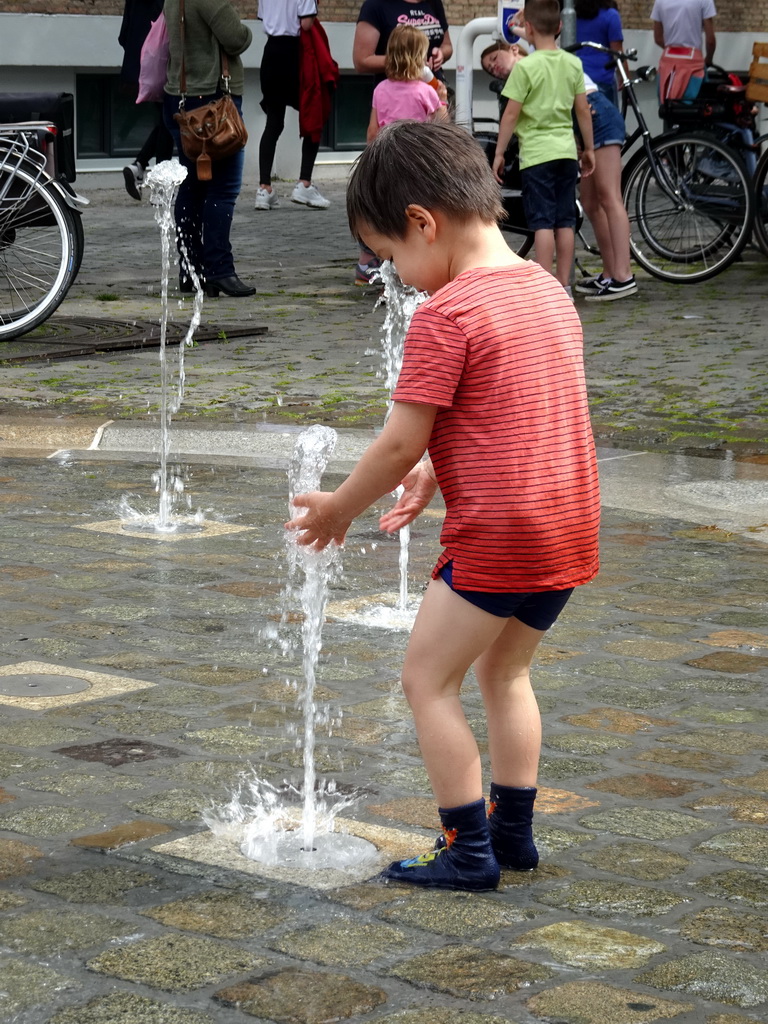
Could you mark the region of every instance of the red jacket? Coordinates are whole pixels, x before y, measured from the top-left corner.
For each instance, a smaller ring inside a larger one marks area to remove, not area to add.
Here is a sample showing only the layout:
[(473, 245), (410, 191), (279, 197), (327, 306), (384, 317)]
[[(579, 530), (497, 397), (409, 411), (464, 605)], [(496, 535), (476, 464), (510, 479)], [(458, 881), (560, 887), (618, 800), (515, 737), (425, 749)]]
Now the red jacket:
[(300, 137), (308, 137), (314, 142), (319, 142), (331, 110), (332, 94), (337, 85), (339, 77), (339, 68), (331, 54), (326, 31), (316, 18), (310, 31), (300, 31), (301, 47), (299, 118)]

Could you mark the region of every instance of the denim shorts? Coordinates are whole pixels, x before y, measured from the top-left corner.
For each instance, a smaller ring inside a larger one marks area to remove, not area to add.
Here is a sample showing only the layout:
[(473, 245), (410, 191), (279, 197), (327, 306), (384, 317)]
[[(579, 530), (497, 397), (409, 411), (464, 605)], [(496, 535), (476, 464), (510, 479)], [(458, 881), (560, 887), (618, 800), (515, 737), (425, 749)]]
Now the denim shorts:
[(592, 122), (595, 150), (608, 145), (623, 145), (626, 135), (626, 128), (623, 116), (617, 107), (600, 91), (593, 91), (587, 94), (587, 99), (592, 115)]
[(573, 588), (561, 590), (527, 593), (497, 593), (479, 592), (455, 589), (452, 580), (452, 561), (440, 568), (440, 576), (453, 592), (482, 610), (501, 618), (515, 617), (525, 625), (537, 630), (546, 631), (553, 625), (573, 592)]
[(575, 228), (577, 214), (575, 190), (578, 177), (578, 161), (574, 159), (561, 159), (546, 162), (528, 167), (521, 171), (523, 204), (528, 226), (531, 231), (544, 229)]

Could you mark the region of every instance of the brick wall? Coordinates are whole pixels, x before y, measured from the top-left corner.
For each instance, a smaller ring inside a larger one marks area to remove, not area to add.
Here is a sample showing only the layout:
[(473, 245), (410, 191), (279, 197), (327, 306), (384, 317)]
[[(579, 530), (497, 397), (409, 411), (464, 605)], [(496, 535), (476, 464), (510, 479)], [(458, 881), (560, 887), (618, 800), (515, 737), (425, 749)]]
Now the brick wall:
[[(121, 15), (124, 0), (15, 0), (0, 0), (0, 12), (29, 13)], [(716, 24), (720, 31), (737, 32), (765, 32), (768, 28), (768, 0), (716, 0), (719, 14)], [(444, 0), (450, 23), (460, 26), (473, 18), (495, 15), (496, 9), (495, 0)], [(619, 0), (619, 7), (625, 29), (649, 29), (651, 25), (649, 18), (653, 0)], [(326, 21), (355, 21), (362, 0), (319, 0), (321, 16)], [(244, 18), (256, 17), (257, 0), (235, 0), (235, 6)]]

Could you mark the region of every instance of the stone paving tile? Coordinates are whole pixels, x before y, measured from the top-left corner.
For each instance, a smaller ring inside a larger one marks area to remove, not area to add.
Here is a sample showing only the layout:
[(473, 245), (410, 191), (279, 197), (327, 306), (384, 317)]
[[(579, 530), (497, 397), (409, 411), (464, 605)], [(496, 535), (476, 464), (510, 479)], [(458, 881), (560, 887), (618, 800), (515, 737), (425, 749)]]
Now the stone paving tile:
[(666, 850), (654, 845), (611, 841), (610, 844), (597, 850), (589, 849), (576, 854), (577, 859), (586, 862), (599, 869), (645, 881), (659, 881), (670, 878), (681, 873), (691, 866), (691, 861), (682, 855)]
[(586, 913), (598, 917), (646, 917), (663, 915), (682, 903), (689, 901), (690, 897), (662, 890), (616, 882), (592, 881), (573, 881), (565, 888), (537, 894), (537, 900), (550, 906), (564, 908), (576, 913)]
[(653, 1021), (671, 1019), (694, 1008), (692, 1003), (649, 997), (631, 990), (621, 989), (593, 981), (577, 981), (549, 989), (530, 998), (526, 1004), (534, 1015), (548, 1021), (556, 1018), (564, 1024), (605, 1024), (609, 1021), (613, 1024), (649, 1024)]
[(670, 961), (640, 975), (634, 980), (658, 989), (681, 991), (702, 996), (719, 1002), (747, 1008), (761, 1005), (768, 1001), (768, 971), (763, 967), (756, 967), (744, 958), (717, 952), (703, 952)]
[(71, 950), (82, 950), (120, 938), (128, 934), (131, 929), (127, 922), (102, 915), (68, 909), (64, 910), (37, 910), (21, 913), (0, 919), (0, 943), (10, 949), (43, 957), (49, 956)]
[(695, 888), (709, 896), (725, 899), (755, 907), (768, 907), (768, 880), (765, 876), (742, 870), (731, 870), (708, 875), (697, 879), (692, 883)]
[(236, 1006), (253, 1017), (266, 1018), (279, 1024), (323, 1024), (369, 1013), (378, 1006), (386, 1002), (386, 992), (376, 987), (362, 984), (345, 975), (288, 969), (221, 990), (215, 994), (215, 999), (225, 1006)]
[(679, 922), (680, 932), (682, 936), (698, 944), (716, 946), (725, 950), (764, 953), (768, 948), (768, 919), (763, 915), (740, 912), (727, 907), (708, 907), (698, 913), (684, 916)]
[(0, 959), (0, 989), (2, 996), (0, 1007), (4, 1014), (16, 1014), (45, 1005), (59, 993), (79, 990), (81, 986), (78, 981), (46, 966), (28, 963), (18, 960)]
[(153, 938), (140, 940), (129, 945), (106, 951), (88, 961), (87, 967), (97, 973), (135, 982), (166, 991), (177, 992), (189, 991), (220, 982), (229, 976), (238, 975), (265, 965), (267, 961), (245, 950), (214, 940), (170, 933)]
[(362, 966), (397, 952), (406, 952), (411, 942), (404, 932), (386, 925), (376, 924), (362, 924), (349, 920), (338, 918), (328, 924), (285, 933), (268, 941), (268, 947), (301, 960), (309, 960), (330, 966), (345, 967)]
[(474, 947), (456, 945), (418, 955), (390, 969), (389, 973), (414, 985), (470, 1000), (485, 1000), (494, 999), (514, 992), (533, 983), (549, 979), (554, 973), (550, 968)]
[(95, 826), (104, 820), (106, 814), (84, 808), (44, 805), (26, 808), (12, 813), (0, 815), (0, 829), (38, 837), (42, 837), (76, 832)]
[(214, 1024), (214, 1018), (210, 1014), (155, 1001), (133, 993), (121, 992), (90, 1000), (85, 1004), (60, 1011), (50, 1018), (48, 1024)]
[(443, 892), (425, 891), (407, 894), (377, 909), (377, 915), (386, 920), (440, 934), (464, 939), (490, 937), (496, 932), (513, 924), (532, 920), (545, 911), (505, 904), (496, 899), (460, 892)]
[(688, 834), (709, 828), (710, 824), (704, 819), (677, 812), (636, 806), (618, 808), (585, 815), (579, 819), (579, 823), (587, 828), (640, 838), (653, 840), (666, 839)]
[(250, 892), (229, 892), (213, 891), (194, 895), (159, 906), (145, 909), (141, 913), (164, 925), (169, 925), (179, 929), (201, 933), (218, 938), (237, 939), (244, 938), (264, 932), (285, 920), (289, 913), (287, 909), (267, 900), (254, 899)]
[(147, 886), (156, 881), (156, 875), (112, 865), (103, 868), (90, 868), (64, 875), (41, 879), (36, 879), (30, 883), (31, 887), (39, 892), (49, 893), (73, 903), (112, 904), (125, 904), (125, 893), (134, 888)]
[(654, 955), (664, 952), (666, 948), (662, 943), (640, 935), (616, 929), (596, 926), (586, 922), (561, 922), (534, 929), (512, 940), (514, 946), (522, 948), (544, 948), (560, 963), (589, 970), (604, 968), (610, 969), (639, 967), (645, 965)]
[(697, 849), (710, 853), (721, 853), (735, 861), (751, 864), (764, 868), (768, 868), (768, 831), (752, 829), (738, 829), (719, 834), (701, 843)]
[(15, 839), (8, 840), (0, 838), (0, 881), (28, 874), (34, 870), (34, 861), (45, 856), (39, 848)]

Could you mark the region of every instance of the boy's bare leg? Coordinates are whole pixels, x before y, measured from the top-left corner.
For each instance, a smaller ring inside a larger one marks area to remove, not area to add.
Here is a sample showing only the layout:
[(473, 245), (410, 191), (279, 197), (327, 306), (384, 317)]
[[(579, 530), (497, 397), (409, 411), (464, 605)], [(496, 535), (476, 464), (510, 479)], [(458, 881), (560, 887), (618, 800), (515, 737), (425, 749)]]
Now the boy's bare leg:
[(551, 229), (540, 229), (535, 231), (534, 236), (535, 260), (543, 269), (552, 274), (552, 269), (555, 252), (555, 232)]
[(544, 632), (525, 625), (516, 618), (504, 620), (504, 628), (496, 640), (475, 662), (475, 672), (485, 705), (493, 780), (500, 785), (514, 787), (536, 787), (541, 743), (541, 722), (539, 710), (530, 682), (530, 668), (532, 659)]
[(571, 274), (575, 253), (575, 233), (573, 228), (559, 228), (554, 231), (556, 259), (556, 269), (555, 276), (563, 287), (567, 287), (570, 283)]
[(433, 580), (425, 593), (406, 652), (402, 676), (403, 689), (413, 712), (421, 751), (438, 805), (443, 808), (458, 807), (481, 799), (483, 795), (480, 757), (477, 744), (464, 714), (460, 699), (460, 689), (466, 672), (482, 653), (493, 644), (509, 621), (484, 612), (453, 592), (442, 580)]

